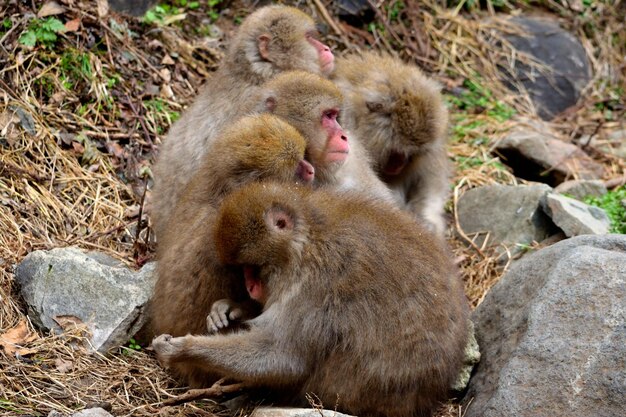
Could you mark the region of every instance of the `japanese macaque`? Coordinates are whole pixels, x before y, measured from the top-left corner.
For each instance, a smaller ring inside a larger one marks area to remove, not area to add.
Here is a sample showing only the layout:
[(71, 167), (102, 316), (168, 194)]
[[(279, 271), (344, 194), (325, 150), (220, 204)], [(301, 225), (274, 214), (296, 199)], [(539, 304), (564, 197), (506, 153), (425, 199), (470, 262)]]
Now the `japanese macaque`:
[[(310, 184), (314, 177), (314, 168), (304, 160), (305, 141), (295, 129), (277, 117), (266, 114), (255, 116), (249, 116), (235, 122), (216, 139), (212, 151), (204, 157), (203, 163), (192, 178), (161, 235), (157, 252), (158, 264), (157, 271), (158, 277), (151, 305), (151, 322), (149, 331), (152, 335), (167, 333), (177, 336), (206, 333), (206, 318), (213, 303), (224, 298), (240, 302), (239, 309), (235, 313), (242, 319), (257, 315), (260, 311), (256, 302), (249, 300), (239, 268), (223, 267), (218, 261), (212, 236), (217, 212), (216, 208), (226, 194), (247, 183), (268, 178), (293, 183)], [(213, 382), (209, 374), (180, 365), (175, 371), (192, 386), (201, 386)]]
[(263, 305), (263, 313), (245, 323), (247, 328), (226, 334), (174, 337), (164, 334), (153, 340), (152, 345), (164, 366), (186, 366), (213, 371), (222, 376), (241, 381), (247, 386), (286, 395), (279, 403), (294, 405), (304, 402), (304, 393), (312, 393), (328, 406), (338, 402), (338, 410), (354, 415), (398, 417), (427, 416), (445, 396), (460, 368), (467, 339), (468, 308), (458, 272), (442, 243), (410, 215), (383, 202), (352, 192), (340, 193), (275, 183), (248, 184), (229, 195), (220, 207), (214, 234), (217, 252), (221, 263), (242, 268), (246, 288), (250, 297)]
[(314, 20), (296, 8), (282, 6), (268, 6), (257, 10), (243, 21), (219, 69), (207, 82), (194, 102), (172, 127), (162, 146), (154, 170), (156, 183), (153, 198), (152, 218), (158, 238), (189, 179), (198, 168), (209, 146), (223, 128), (232, 124), (235, 118), (243, 116), (242, 107), (262, 83), (284, 70), (299, 69), (323, 75), (329, 74), (334, 66), (334, 56), (328, 47), (317, 40)]
[(315, 185), (328, 186), (340, 190), (358, 190), (372, 196), (392, 202), (394, 198), (388, 187), (379, 179), (371, 168), (368, 154), (358, 139), (351, 137), (351, 133), (346, 133), (338, 121), (343, 98), (341, 92), (333, 83), (314, 74), (301, 71), (292, 71), (282, 73), (263, 85), (261, 92), (252, 101), (252, 111), (261, 112), (267, 111), (283, 119), (296, 128), (303, 136), (307, 142), (306, 158), (315, 168)]
[(443, 237), (445, 230), (444, 206), (449, 189), (450, 168), (445, 149), (447, 133), (448, 112), (443, 102), (438, 84), (424, 75), (417, 67), (406, 64), (395, 58), (370, 52), (350, 56), (337, 60), (337, 66), (332, 78), (344, 94), (344, 104), (342, 122), (349, 131), (355, 132), (373, 159), (375, 170), (394, 192), (404, 208), (424, 219), (437, 234)]

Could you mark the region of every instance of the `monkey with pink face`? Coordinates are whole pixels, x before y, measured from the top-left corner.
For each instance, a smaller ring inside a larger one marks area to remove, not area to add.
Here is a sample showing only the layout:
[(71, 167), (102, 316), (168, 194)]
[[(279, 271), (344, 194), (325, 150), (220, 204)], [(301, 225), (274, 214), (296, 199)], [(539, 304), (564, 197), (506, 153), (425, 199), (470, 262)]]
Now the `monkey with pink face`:
[(154, 169), (155, 185), (151, 215), (157, 237), (161, 234), (185, 187), (222, 129), (232, 125), (238, 118), (247, 114), (245, 109), (251, 96), (258, 92), (262, 84), (284, 71), (301, 70), (326, 76), (334, 69), (334, 57), (329, 47), (316, 39), (317, 34), (314, 20), (296, 8), (276, 5), (260, 8), (246, 18), (239, 28), (219, 68), (204, 85), (194, 102), (171, 128), (161, 147)]
[[(271, 182), (261, 182), (242, 187), (228, 196), (220, 207), (213, 236), (220, 263), (240, 268), (240, 278), (250, 297), (262, 304), (262, 313), (245, 323), (247, 329), (224, 334), (174, 337), (166, 334), (153, 339), (153, 347), (164, 366), (181, 366), (213, 372), (220, 376), (243, 381), (249, 388), (265, 388), (277, 395), (281, 404), (304, 405), (306, 392), (314, 394), (328, 407), (337, 403), (339, 411), (361, 416), (413, 417), (430, 415), (440, 400), (444, 399), (462, 364), (467, 337), (468, 308), (458, 271), (449, 253), (433, 234), (407, 214), (386, 203), (353, 192), (339, 193), (328, 190), (315, 190)], [(230, 326), (237, 304), (222, 300), (226, 308), (217, 310), (217, 317), (209, 317), (209, 325), (215, 329)]]

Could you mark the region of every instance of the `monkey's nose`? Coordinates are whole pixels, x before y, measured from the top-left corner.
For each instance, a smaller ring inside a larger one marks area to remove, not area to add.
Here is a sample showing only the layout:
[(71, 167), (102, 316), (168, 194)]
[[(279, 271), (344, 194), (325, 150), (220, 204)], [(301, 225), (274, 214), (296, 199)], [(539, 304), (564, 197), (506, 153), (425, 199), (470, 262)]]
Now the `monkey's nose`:
[(341, 135), (341, 139), (344, 141), (348, 141), (348, 137), (345, 135)]

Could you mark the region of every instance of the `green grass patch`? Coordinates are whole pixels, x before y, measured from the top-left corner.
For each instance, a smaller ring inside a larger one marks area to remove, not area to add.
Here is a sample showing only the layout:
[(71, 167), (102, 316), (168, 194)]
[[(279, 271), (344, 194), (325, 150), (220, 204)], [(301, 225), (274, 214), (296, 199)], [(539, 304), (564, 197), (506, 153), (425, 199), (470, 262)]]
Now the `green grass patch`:
[(19, 42), (24, 45), (33, 47), (39, 43), (45, 47), (52, 47), (56, 42), (58, 38), (56, 33), (61, 33), (65, 31), (65, 26), (58, 18), (50, 17), (47, 19), (35, 19), (31, 20), (26, 30), (20, 35)]
[(588, 197), (584, 200), (587, 204), (601, 208), (605, 210), (611, 221), (611, 226), (610, 233), (626, 234), (626, 186), (621, 186), (600, 197)]

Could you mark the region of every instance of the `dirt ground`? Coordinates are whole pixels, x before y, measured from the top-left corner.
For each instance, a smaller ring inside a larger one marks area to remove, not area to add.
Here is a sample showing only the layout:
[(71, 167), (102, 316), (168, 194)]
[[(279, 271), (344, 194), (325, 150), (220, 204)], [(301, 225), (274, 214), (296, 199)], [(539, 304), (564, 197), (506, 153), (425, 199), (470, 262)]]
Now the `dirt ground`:
[[(84, 330), (69, 327), (62, 335), (43, 333), (31, 326), (13, 279), (14, 266), (33, 250), (72, 246), (106, 252), (136, 269), (154, 258), (154, 244), (147, 210), (152, 182), (151, 166), (168, 128), (192, 100), (203, 81), (217, 67), (234, 30), (256, 2), (243, 0), (171, 1), (142, 19), (123, 16), (106, 9), (103, 1), (60, 0), (56, 3), (14, 0), (0, 4), (0, 336), (10, 337), (20, 348), (0, 350), (0, 415), (47, 415), (52, 409), (66, 414), (97, 405), (108, 407), (115, 416), (146, 415), (199, 415), (228, 414), (207, 400), (166, 408), (161, 402), (184, 391), (160, 368), (150, 351), (125, 346), (105, 356), (91, 353), (84, 347)], [(461, 267), (468, 299), (475, 307), (505, 270), (488, 247), (479, 248), (459, 230), (455, 212), (457, 199), (468, 188), (490, 183), (521, 184), (490, 147), (515, 124), (519, 117), (537, 118), (526, 95), (509, 93), (498, 77), (498, 66), (508, 61), (513, 52), (500, 42), (495, 28), (511, 30), (505, 21), (485, 26), (484, 18), (521, 13), (551, 15), (583, 41), (595, 75), (579, 103), (552, 120), (552, 126), (566, 142), (588, 134), (601, 138), (624, 127), (626, 79), (626, 7), (622, 1), (458, 1), (414, 0), (372, 2), (380, 6), (370, 23), (340, 21), (330, 0), (289, 1), (311, 14), (328, 29), (323, 38), (339, 54), (364, 47), (389, 51), (418, 66), (441, 82), (450, 103), (451, 121), (449, 156), (456, 168), (448, 204), (448, 240)], [(605, 167), (604, 180), (612, 180), (625, 174), (625, 161), (596, 149), (585, 150)], [(442, 406), (440, 416), (462, 416), (463, 409), (453, 401)]]

